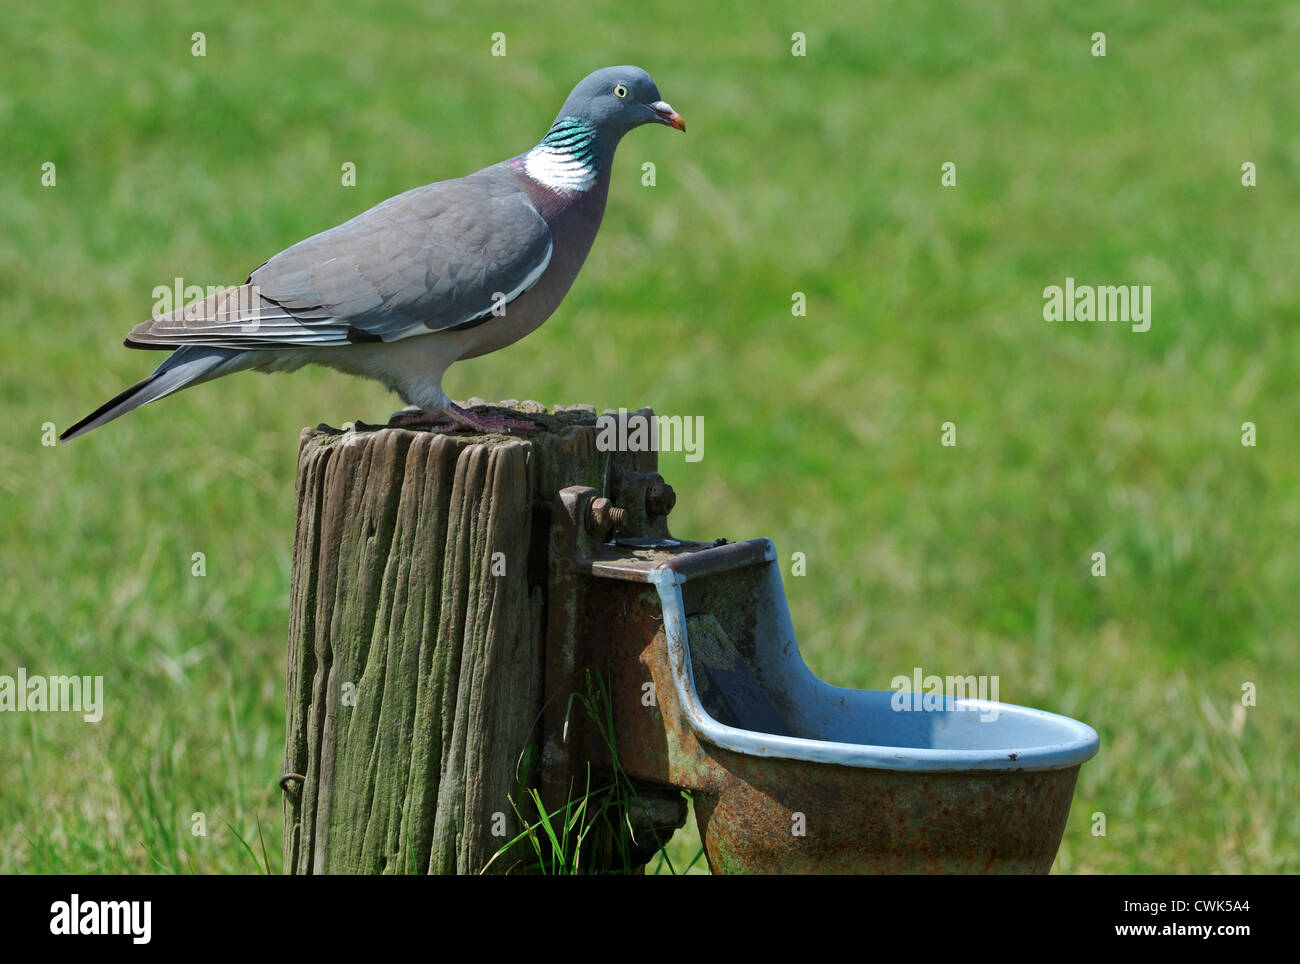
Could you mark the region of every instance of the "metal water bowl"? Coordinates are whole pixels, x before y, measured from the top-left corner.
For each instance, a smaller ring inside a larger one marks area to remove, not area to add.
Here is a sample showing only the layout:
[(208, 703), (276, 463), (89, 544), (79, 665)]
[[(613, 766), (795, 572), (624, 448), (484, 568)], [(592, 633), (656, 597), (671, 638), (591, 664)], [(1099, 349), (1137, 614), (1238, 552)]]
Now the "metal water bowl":
[[(1066, 825), (1078, 770), (1098, 749), (1098, 735), (1084, 723), (1040, 710), (979, 700), (944, 699), (936, 709), (899, 711), (891, 702), (895, 692), (846, 689), (825, 684), (810, 672), (799, 653), (772, 543), (765, 538), (716, 546), (659, 539), (577, 547), (574, 651), (559, 662), (598, 668), (607, 681), (619, 763), (631, 777), (690, 790), (709, 866), (716, 873), (1048, 873)], [(576, 738), (550, 754), (599, 753), (594, 741)]]

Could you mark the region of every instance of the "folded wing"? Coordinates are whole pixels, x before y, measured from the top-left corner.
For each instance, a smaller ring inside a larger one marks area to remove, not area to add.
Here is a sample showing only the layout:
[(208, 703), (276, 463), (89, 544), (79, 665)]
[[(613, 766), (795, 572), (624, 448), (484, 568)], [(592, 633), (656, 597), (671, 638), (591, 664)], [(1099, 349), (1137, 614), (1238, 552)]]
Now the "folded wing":
[(126, 340), (131, 347), (158, 348), (197, 345), (242, 349), (341, 346), (356, 342), (393, 341), (433, 331), (463, 328), (486, 322), (540, 279), (551, 259), (552, 237), (545, 220), (504, 174), (491, 168), (470, 177), (419, 187), (384, 202), (345, 223), (291, 246), (252, 272), (247, 282), (136, 326)]

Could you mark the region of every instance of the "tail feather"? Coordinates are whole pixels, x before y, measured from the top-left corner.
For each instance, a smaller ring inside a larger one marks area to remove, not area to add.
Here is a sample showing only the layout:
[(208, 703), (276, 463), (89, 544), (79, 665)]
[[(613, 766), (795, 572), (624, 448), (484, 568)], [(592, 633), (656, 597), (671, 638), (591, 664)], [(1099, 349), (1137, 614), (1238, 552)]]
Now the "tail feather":
[(149, 402), (156, 400), (190, 385), (213, 378), (237, 369), (236, 362), (243, 351), (196, 346), (179, 349), (166, 359), (151, 375), (122, 392), (101, 406), (61, 434), (60, 441), (68, 441), (105, 424)]

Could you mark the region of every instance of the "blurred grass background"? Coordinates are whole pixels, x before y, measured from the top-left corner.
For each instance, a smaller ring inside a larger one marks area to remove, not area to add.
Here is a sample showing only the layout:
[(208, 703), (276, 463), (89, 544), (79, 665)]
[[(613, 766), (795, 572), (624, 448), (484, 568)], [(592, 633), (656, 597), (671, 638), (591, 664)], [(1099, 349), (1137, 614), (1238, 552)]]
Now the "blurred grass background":
[[(661, 468), (680, 494), (673, 531), (696, 538), (771, 536), (782, 553), (805, 552), (807, 576), (785, 578), (800, 642), (815, 672), (838, 685), (885, 688), (896, 673), (998, 674), (1002, 698), (1080, 717), (1101, 732), (1101, 754), (1083, 768), (1057, 872), (1300, 872), (1297, 550), (1300, 509), (1296, 251), (1300, 249), (1299, 6), (1264, 2), (890, 4), (504, 3), (99, 4), (49, 0), (7, 9), (0, 67), (1, 494), (0, 672), (103, 674), (108, 710), (97, 726), (69, 714), (0, 713), (0, 872), (253, 872), (260, 863), (259, 829), (278, 870), (284, 667), (296, 442), (301, 425), (384, 417), (397, 406), (381, 387), (327, 371), (238, 376), (150, 406), (69, 446), (42, 447), (42, 423), (63, 428), (148, 371), (160, 358), (121, 349), (121, 336), (150, 313), (155, 284), (235, 284), (271, 254), (409, 187), (471, 171), (531, 147), (579, 77), (604, 64), (641, 64), (689, 122), (689, 134), (639, 129), (620, 148), (604, 228), (576, 288), (546, 327), (504, 352), (454, 367), (444, 385), (453, 397), (524, 398), (705, 416), (705, 459), (666, 455)], [(1042, 289), (1069, 276), (1088, 284), (1151, 284), (1153, 328), (1044, 323)], [(680, 867), (698, 846), (683, 833), (672, 849)], [(1258, 684), (1258, 706), (1239, 709), (1243, 682)], [(958, 447), (939, 446), (942, 422), (957, 423)], [(957, 164), (957, 188), (940, 188), (942, 162)], [(1258, 188), (1240, 185), (1242, 162), (1258, 165)], [(1107, 57), (1089, 55), (1093, 31), (1107, 33)], [(506, 33), (507, 57), (489, 56), (492, 32)], [(1107, 577), (1090, 575), (1092, 552), (1107, 553)], [(191, 57), (192, 32), (206, 32), (207, 57)], [(791, 316), (792, 292), (807, 293), (807, 317)], [(807, 34), (807, 56), (791, 57), (792, 32)], [(1258, 447), (1239, 442), (1246, 420), (1258, 424)], [(656, 162), (657, 186), (641, 186), (642, 162)], [(357, 186), (341, 187), (340, 166), (356, 163)], [(57, 187), (40, 186), (45, 161), (57, 164)], [(206, 553), (206, 577), (191, 577), (192, 553)], [(206, 814), (208, 836), (190, 834), (192, 813)]]

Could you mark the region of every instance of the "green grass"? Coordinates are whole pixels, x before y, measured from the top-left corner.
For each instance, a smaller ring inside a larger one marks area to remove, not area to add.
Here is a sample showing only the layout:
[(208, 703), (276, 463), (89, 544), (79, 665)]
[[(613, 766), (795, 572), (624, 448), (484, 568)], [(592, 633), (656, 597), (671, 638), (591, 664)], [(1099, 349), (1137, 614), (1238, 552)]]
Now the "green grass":
[[(592, 873), (615, 874), (640, 874), (645, 867), (644, 857), (638, 857), (638, 834), (650, 834), (643, 843), (655, 852), (648, 871), (672, 875), (691, 872), (705, 855), (696, 828), (682, 835), (677, 847), (669, 846), (677, 835), (638, 825), (653, 821), (651, 809), (621, 762), (609, 690), (599, 673), (587, 670), (584, 675), (585, 692), (574, 692), (569, 698), (563, 725), (567, 734), (572, 726), (590, 726), (605, 748), (610, 766), (599, 770), (588, 761), (580, 777), (571, 781), (565, 802), (549, 809), (539, 788), (521, 786), (511, 804), (523, 830), (497, 850), (487, 865), (502, 864), (512, 872), (568, 876)], [(695, 855), (687, 861), (674, 860), (673, 853), (695, 832)]]
[[(1288, 3), (1092, 3), (740, 4), (580, 5), (339, 3), (103, 4), (49, 0), (7, 11), (0, 67), (0, 336), (6, 375), (0, 382), (0, 672), (103, 674), (108, 711), (97, 726), (64, 715), (0, 713), (0, 872), (278, 872), (284, 662), (297, 431), (303, 425), (384, 416), (396, 406), (381, 388), (330, 372), (235, 377), (150, 406), (70, 446), (42, 447), (42, 423), (64, 428), (159, 361), (119, 347), (161, 283), (236, 283), (270, 254), (408, 187), (470, 171), (532, 146), (575, 80), (595, 66), (632, 62), (649, 69), (690, 130), (639, 129), (622, 144), (603, 231), (575, 289), (548, 325), (511, 349), (452, 369), (450, 395), (637, 406), (706, 418), (705, 459), (663, 458), (679, 497), (673, 531), (696, 538), (771, 536), (782, 553), (805, 552), (809, 574), (785, 579), (800, 643), (818, 675), (841, 685), (883, 687), (899, 672), (999, 674), (1002, 699), (1076, 715), (1101, 732), (1101, 755), (1083, 767), (1058, 872), (1300, 872), (1300, 778), (1289, 760), (1299, 728), (1296, 548), (1300, 541), (1295, 253), (1300, 245), (1300, 140), (1294, 130), (1300, 10)], [(1153, 329), (1044, 323), (1041, 290), (1069, 275), (1084, 283), (1153, 285)], [(1244, 680), (1259, 686), (1258, 706), (1233, 716)], [(1092, 31), (1107, 31), (1108, 57), (1088, 56)], [(958, 447), (939, 446), (940, 423), (958, 424)], [(942, 162), (957, 163), (958, 187), (939, 187)], [(1108, 576), (1090, 576), (1089, 556), (1106, 551)], [(793, 31), (807, 33), (807, 57), (789, 56)], [(507, 33), (508, 57), (488, 56), (496, 30)], [(1240, 186), (1245, 160), (1258, 165), (1258, 188)], [(207, 57), (189, 56), (195, 30), (207, 32)], [(790, 316), (793, 291), (807, 293), (807, 317)], [(640, 186), (642, 162), (656, 162), (657, 187)], [(1245, 420), (1258, 424), (1258, 446), (1239, 444)], [(57, 187), (40, 186), (43, 162), (57, 164)], [(357, 187), (339, 185), (346, 161), (357, 164)], [(206, 553), (206, 577), (191, 576), (192, 553)], [(1106, 814), (1107, 836), (1090, 834), (1092, 813)]]

